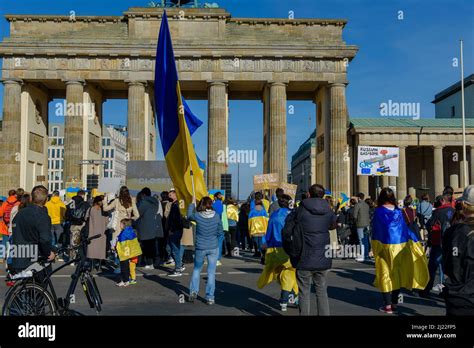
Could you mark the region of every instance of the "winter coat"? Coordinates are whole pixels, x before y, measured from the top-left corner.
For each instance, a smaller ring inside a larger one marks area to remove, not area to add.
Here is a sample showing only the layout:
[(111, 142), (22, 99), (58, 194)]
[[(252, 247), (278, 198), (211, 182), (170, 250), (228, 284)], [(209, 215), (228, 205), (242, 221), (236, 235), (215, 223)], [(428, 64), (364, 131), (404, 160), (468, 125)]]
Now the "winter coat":
[(218, 237), (223, 234), (223, 230), (221, 218), (215, 211), (211, 210), (207, 210), (203, 212), (195, 212), (195, 204), (190, 204), (188, 208), (188, 219), (192, 221), (196, 222), (196, 241), (195, 246), (196, 250), (210, 250), (218, 248)]
[(106, 211), (111, 211), (115, 210), (117, 215), (116, 219), (118, 222), (112, 237), (114, 240), (118, 235), (120, 231), (120, 221), (124, 219), (131, 219), (135, 221), (140, 217), (135, 201), (132, 198), (132, 204), (130, 207), (126, 208), (121, 204), (118, 198), (108, 201), (108, 197), (106, 197), (103, 202), (103, 211), (108, 212)]
[(138, 238), (140, 241), (163, 237), (162, 219), (159, 213), (160, 202), (154, 197), (145, 196), (138, 205), (137, 205), (140, 217), (136, 222), (136, 227), (138, 234)]
[(370, 208), (368, 204), (364, 201), (360, 201), (360, 202), (356, 204), (353, 211), (353, 215), (356, 225), (357, 228), (368, 227), (370, 224)]
[(303, 252), (296, 268), (299, 270), (306, 270), (310, 271), (321, 270), (326, 270), (331, 268), (332, 262), (331, 258), (326, 256), (326, 252), (327, 248), (330, 244), (330, 237), (329, 230), (335, 228), (336, 222), (336, 216), (334, 212), (330, 207), (328, 202), (324, 199), (318, 198), (308, 198), (303, 201), (298, 209), (302, 209), (300, 219), (300, 223), (303, 230), (304, 244)]

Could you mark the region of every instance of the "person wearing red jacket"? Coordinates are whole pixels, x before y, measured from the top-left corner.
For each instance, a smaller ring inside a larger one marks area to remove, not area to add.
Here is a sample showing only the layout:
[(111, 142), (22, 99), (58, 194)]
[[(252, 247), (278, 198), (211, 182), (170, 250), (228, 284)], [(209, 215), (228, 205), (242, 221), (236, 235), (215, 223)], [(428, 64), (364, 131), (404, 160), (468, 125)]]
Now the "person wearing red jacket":
[(0, 256), (0, 263), (3, 263), (6, 256), (6, 250), (9, 237), (9, 226), (11, 218), (11, 213), (14, 207), (20, 204), (19, 200), (17, 198), (17, 194), (16, 190), (10, 190), (8, 193), (8, 197), (6, 201), (0, 206), (0, 236), (1, 240), (0, 245), (2, 245), (5, 252)]

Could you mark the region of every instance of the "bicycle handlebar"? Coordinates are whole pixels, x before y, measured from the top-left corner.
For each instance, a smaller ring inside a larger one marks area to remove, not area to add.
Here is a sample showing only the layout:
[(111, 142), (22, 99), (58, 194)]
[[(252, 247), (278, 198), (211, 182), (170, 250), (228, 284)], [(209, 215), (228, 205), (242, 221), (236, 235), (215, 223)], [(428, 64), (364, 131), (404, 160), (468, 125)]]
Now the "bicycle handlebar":
[(90, 241), (101, 237), (103, 235), (99, 234), (94, 235), (82, 241), (79, 245), (73, 246), (68, 246), (60, 248), (55, 252), (58, 253), (64, 252), (70, 250), (76, 250), (80, 248), (81, 246), (90, 244)]

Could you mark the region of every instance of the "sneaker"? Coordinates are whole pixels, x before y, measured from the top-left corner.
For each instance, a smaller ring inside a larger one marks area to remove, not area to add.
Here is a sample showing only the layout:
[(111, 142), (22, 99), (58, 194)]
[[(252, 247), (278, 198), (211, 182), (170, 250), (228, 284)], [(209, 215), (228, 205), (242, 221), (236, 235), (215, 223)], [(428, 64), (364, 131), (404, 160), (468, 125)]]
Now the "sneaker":
[(222, 264), (220, 260), (217, 260), (216, 266), (217, 265), (218, 266), (222, 266)]
[(175, 262), (173, 261), (169, 261), (169, 260), (163, 264), (165, 265), (163, 266), (168, 267), (175, 267)]
[(287, 303), (280, 303), (280, 307), (281, 311), (286, 312), (287, 310)]
[(128, 283), (130, 284), (128, 285), (133, 285), (137, 284), (137, 283), (136, 279), (130, 279)]
[(397, 305), (392, 304), (391, 307), (392, 312), (395, 314), (399, 313), (398, 312)]
[(121, 281), (122, 282), (116, 283), (116, 286), (121, 287), (127, 287), (129, 284), (129, 282), (125, 282)]
[(177, 269), (180, 273), (184, 272), (186, 268), (183, 266)]
[(383, 312), (387, 314), (393, 314), (392, 306), (383, 306), (379, 308), (379, 311)]
[(216, 302), (212, 299), (208, 299), (207, 301), (207, 305), (214, 305), (215, 303)]
[(195, 293), (191, 293), (188, 298), (188, 302), (193, 303), (194, 303), (195, 299), (197, 298), (197, 294)]
[(168, 275), (170, 276), (168, 277), (178, 277), (182, 276), (182, 273), (177, 270), (172, 273)]
[(366, 260), (363, 258), (356, 258), (355, 261), (358, 262), (363, 262)]
[(438, 284), (433, 287), (433, 291), (440, 293), (443, 291), (444, 285), (440, 283), (441, 284)]
[(143, 268), (146, 270), (152, 270), (154, 268), (153, 265), (147, 265)]

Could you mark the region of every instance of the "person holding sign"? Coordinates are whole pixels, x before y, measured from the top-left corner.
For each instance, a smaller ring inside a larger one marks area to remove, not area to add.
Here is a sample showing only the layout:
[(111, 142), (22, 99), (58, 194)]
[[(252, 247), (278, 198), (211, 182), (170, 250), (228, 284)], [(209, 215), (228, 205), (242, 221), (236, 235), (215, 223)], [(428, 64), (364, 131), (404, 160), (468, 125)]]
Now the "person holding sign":
[(268, 222), (268, 215), (266, 210), (263, 204), (263, 194), (260, 192), (255, 193), (255, 198), (251, 200), (250, 204), (249, 223), (249, 230), (253, 240), (255, 249), (254, 257), (261, 257), (261, 252), (262, 238), (265, 234), (267, 230)]

